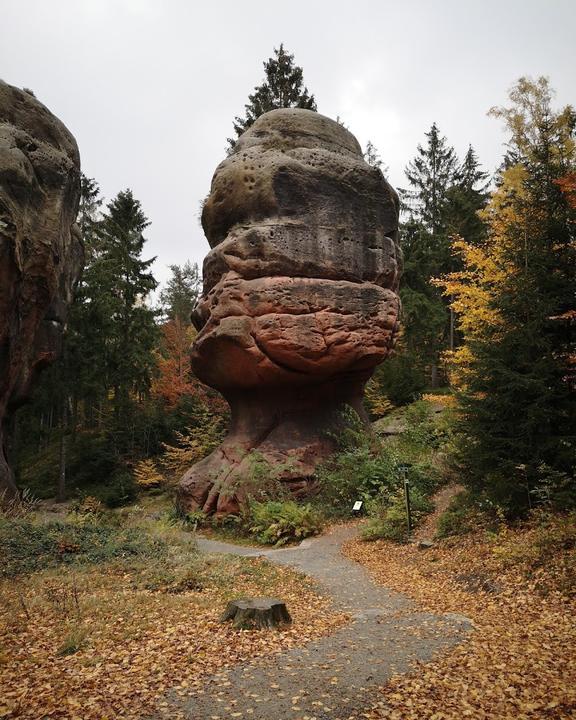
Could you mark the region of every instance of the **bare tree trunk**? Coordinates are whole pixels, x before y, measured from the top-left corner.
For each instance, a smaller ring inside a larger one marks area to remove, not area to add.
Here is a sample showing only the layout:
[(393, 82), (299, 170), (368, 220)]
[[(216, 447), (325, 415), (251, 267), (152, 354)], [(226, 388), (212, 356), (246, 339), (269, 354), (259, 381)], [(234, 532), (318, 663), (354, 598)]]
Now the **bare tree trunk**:
[(67, 430), (68, 408), (68, 398), (65, 392), (62, 407), (61, 431), (60, 446), (60, 463), (58, 484), (56, 502), (64, 502), (66, 493), (66, 466), (67, 444)]
[(76, 438), (78, 422), (79, 422), (79, 400), (76, 393), (74, 391), (71, 406), (71, 433), (72, 445), (74, 445)]
[(44, 413), (42, 412), (40, 416), (40, 425), (38, 434), (37, 453), (39, 453), (42, 449), (42, 437), (44, 429)]
[(8, 463), (6, 453), (6, 435), (5, 437), (6, 428), (5, 424), (0, 424), (0, 505), (14, 500), (19, 495), (18, 490), (14, 481), (14, 477), (11, 469)]

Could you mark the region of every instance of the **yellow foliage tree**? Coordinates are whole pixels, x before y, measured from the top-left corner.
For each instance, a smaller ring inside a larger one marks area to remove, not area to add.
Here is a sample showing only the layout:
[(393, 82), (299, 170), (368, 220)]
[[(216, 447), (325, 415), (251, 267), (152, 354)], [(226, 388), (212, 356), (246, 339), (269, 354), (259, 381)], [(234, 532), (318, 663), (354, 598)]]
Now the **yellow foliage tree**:
[(222, 439), (224, 430), (224, 420), (222, 416), (212, 414), (209, 410), (205, 409), (201, 412), (201, 418), (195, 426), (186, 428), (186, 432), (176, 432), (176, 445), (163, 443), (164, 451), (160, 459), (160, 464), (167, 474), (173, 477), (177, 477), (194, 464), (203, 458), (219, 445)]
[(154, 461), (150, 459), (145, 459), (135, 464), (133, 472), (134, 478), (138, 486), (144, 489), (158, 487), (162, 485), (164, 481), (163, 476), (159, 473)]
[(383, 393), (378, 383), (372, 379), (368, 381), (365, 390), (364, 397), (366, 406), (371, 417), (378, 419), (388, 414), (394, 409), (394, 405), (390, 401), (387, 396)]
[(458, 326), (465, 342), (453, 351), (448, 351), (444, 356), (449, 369), (451, 384), (457, 388), (463, 389), (475, 357), (468, 341), (485, 337), (489, 329), (495, 339), (504, 328), (504, 322), (492, 300), (499, 295), (506, 282), (520, 269), (511, 260), (511, 248), (517, 244), (515, 233), (520, 225), (526, 237), (526, 262), (528, 262), (528, 240), (532, 225), (538, 221), (538, 213), (520, 214), (519, 210), (529, 200), (526, 188), (527, 169), (518, 163), (506, 169), (501, 176), (501, 183), (491, 197), (487, 207), (477, 213), (488, 227), (487, 239), (480, 245), (474, 245), (457, 236), (452, 239), (452, 251), (459, 260), (462, 269), (433, 280), (433, 284), (443, 288), (443, 294), (450, 298), (450, 304), (458, 319)]

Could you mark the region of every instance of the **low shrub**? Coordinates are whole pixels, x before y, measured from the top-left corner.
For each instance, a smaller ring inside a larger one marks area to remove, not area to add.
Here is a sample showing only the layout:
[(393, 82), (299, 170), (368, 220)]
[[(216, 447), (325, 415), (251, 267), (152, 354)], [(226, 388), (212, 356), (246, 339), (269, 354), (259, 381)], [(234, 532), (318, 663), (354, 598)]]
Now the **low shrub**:
[(366, 385), (364, 396), (364, 403), (371, 419), (375, 420), (384, 417), (394, 410), (394, 406), (385, 395), (376, 381), (372, 378)]
[(206, 572), (205, 563), (199, 555), (192, 554), (191, 560), (187, 561), (185, 565), (179, 566), (169, 562), (161, 561), (154, 563), (148, 562), (143, 570), (135, 575), (132, 583), (135, 588), (170, 594), (179, 594), (191, 591), (202, 591), (206, 585)]
[(177, 506), (173, 504), (164, 515), (165, 521), (170, 525), (178, 527), (186, 531), (193, 532), (203, 525), (207, 522), (207, 516), (200, 509), (192, 512), (185, 512)]
[(571, 597), (576, 597), (576, 511), (559, 514), (547, 510), (540, 509), (533, 512), (527, 520), (514, 527), (503, 523), (498, 532), (492, 534), (493, 553), (499, 564), (505, 568), (512, 568), (532, 581), (536, 590), (543, 595), (558, 591), (564, 595)]
[(355, 501), (360, 499), (365, 503), (377, 495), (392, 491), (398, 476), (397, 468), (398, 460), (394, 453), (381, 448), (379, 452), (370, 447), (366, 438), (357, 447), (349, 448), (332, 457), (318, 469), (317, 474), (320, 485), (320, 498), (322, 505), (335, 515), (347, 515)]
[(88, 516), (101, 517), (104, 513), (104, 505), (99, 499), (91, 495), (88, 495), (83, 498), (74, 502), (71, 506), (71, 513), (81, 516)]
[(39, 502), (37, 498), (33, 496), (31, 492), (28, 488), (24, 488), (20, 495), (13, 497), (8, 495), (6, 489), (0, 493), (0, 516), (6, 518), (18, 518), (25, 517), (34, 511), (37, 507)]
[[(385, 501), (379, 506), (374, 507), (366, 525), (363, 529), (361, 535), (362, 539), (369, 541), (383, 539), (395, 542), (405, 542), (409, 539), (406, 509), (404, 495), (397, 492), (389, 501)], [(425, 514), (432, 512), (434, 506), (430, 500), (420, 492), (412, 490), (410, 497), (411, 503), (411, 513), (413, 525), (416, 526)]]
[(524, 526), (524, 533), (521, 537), (513, 528), (503, 525), (494, 539), (495, 544), (494, 553), (506, 567), (511, 566), (522, 565), (531, 570), (546, 564), (554, 555), (562, 551), (573, 551), (576, 547), (576, 513), (572, 512), (564, 515), (556, 515), (543, 511), (533, 513), (530, 519)]
[[(332, 458), (318, 469), (320, 485), (320, 501), (330, 515), (349, 515), (353, 502), (360, 499), (368, 506), (373, 499), (381, 501), (394, 495), (403, 485), (405, 471), (401, 467), (407, 463), (407, 454), (396, 444), (384, 443), (378, 444), (370, 437), (371, 445), (365, 440), (358, 447), (345, 450)], [(409, 465), (406, 476), (413, 491), (425, 496), (433, 494), (442, 482), (441, 471), (429, 460), (425, 458)], [(409, 460), (415, 460), (414, 455), (409, 455)]]
[(178, 477), (191, 466), (209, 454), (222, 440), (225, 430), (225, 417), (211, 414), (208, 409), (204, 408), (196, 411), (194, 418), (197, 424), (187, 427), (182, 431), (175, 430), (174, 434), (176, 440), (175, 444), (162, 443), (163, 452), (159, 460), (159, 464), (167, 477)]
[(57, 657), (63, 657), (75, 654), (88, 645), (88, 630), (83, 624), (75, 624), (70, 628), (68, 632), (56, 653)]
[(473, 522), (474, 510), (472, 501), (467, 493), (462, 493), (454, 498), (445, 512), (440, 515), (437, 523), (436, 538), (442, 538), (466, 534), (473, 529)]
[(319, 513), (308, 504), (300, 505), (293, 501), (270, 501), (261, 503), (253, 501), (250, 505), (249, 526), (249, 531), (260, 544), (280, 546), (292, 541), (302, 540), (307, 537), (318, 534), (322, 529), (322, 521)]
[(164, 482), (164, 478), (158, 471), (156, 464), (153, 460), (148, 458), (140, 461), (135, 464), (133, 471), (133, 476), (137, 486), (143, 489), (150, 489), (159, 488)]
[(137, 496), (137, 487), (132, 474), (127, 470), (119, 470), (114, 474), (100, 486), (96, 486), (92, 488), (93, 494), (109, 508), (114, 508), (121, 507), (134, 501)]

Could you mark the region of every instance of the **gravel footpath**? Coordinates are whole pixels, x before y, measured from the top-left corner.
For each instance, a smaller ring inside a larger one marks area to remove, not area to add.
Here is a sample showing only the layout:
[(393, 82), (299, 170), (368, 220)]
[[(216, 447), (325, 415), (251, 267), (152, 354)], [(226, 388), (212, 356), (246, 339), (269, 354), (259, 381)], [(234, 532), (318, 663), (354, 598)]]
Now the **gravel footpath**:
[(374, 584), (365, 570), (358, 564), (344, 557), (340, 552), (342, 545), (356, 534), (356, 527), (338, 526), (326, 535), (302, 543), (296, 548), (264, 550), (199, 538), (200, 550), (248, 556), (264, 556), (276, 563), (290, 566), (316, 579), (320, 592), (330, 595), (335, 607), (351, 614), (352, 622), (335, 633), (295, 649), (250, 663), (226, 669), (207, 680), (202, 691), (186, 699), (174, 700), (189, 720), (224, 720), (230, 718), (249, 718), (255, 720), (356, 720), (375, 703), (375, 687), (382, 686), (395, 673), (408, 671), (415, 660), (428, 661), (438, 650), (461, 642), (471, 626), (467, 619), (456, 615), (440, 616), (422, 612), (406, 597)]

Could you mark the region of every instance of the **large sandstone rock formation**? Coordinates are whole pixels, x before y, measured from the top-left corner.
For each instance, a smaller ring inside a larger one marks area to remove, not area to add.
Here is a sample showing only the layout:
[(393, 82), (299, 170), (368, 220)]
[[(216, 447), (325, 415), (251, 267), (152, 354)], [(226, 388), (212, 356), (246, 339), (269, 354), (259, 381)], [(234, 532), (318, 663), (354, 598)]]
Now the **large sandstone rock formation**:
[(232, 154), (217, 167), (201, 220), (212, 249), (204, 261), (204, 291), (193, 318), (199, 333), (192, 348), (192, 365), (199, 378), (223, 393), (231, 406), (232, 418), (228, 436), (216, 451), (188, 471), (180, 482), (179, 501), (182, 508), (224, 513), (234, 511), (247, 495), (255, 492), (270, 463), (269, 473), (300, 497), (312, 491), (316, 465), (333, 452), (347, 404), (366, 420), (362, 402), (363, 388), (375, 368), (391, 351), (400, 307), (397, 292), (401, 261), (398, 245), (398, 198), (379, 170), (365, 163), (359, 143), (346, 128), (315, 112), (298, 109), (275, 110), (260, 117), (238, 141)]
[(75, 224), (80, 192), (80, 165), (78, 149), (74, 138), (62, 123), (31, 94), (0, 81), (0, 496), (16, 492), (5, 452), (5, 432), (8, 419), (15, 408), (25, 400), (34, 376), (57, 355), (74, 284), (80, 273), (83, 261), (83, 248), (79, 232)]

